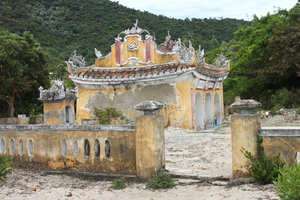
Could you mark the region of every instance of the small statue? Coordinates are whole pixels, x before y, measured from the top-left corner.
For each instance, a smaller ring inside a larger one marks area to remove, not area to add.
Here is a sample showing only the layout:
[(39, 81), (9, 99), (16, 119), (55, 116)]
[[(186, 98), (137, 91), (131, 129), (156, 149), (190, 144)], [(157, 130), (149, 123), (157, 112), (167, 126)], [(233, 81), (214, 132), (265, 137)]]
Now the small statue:
[(100, 51), (95, 48), (94, 47), (96, 57), (99, 59), (102, 58), (102, 55)]

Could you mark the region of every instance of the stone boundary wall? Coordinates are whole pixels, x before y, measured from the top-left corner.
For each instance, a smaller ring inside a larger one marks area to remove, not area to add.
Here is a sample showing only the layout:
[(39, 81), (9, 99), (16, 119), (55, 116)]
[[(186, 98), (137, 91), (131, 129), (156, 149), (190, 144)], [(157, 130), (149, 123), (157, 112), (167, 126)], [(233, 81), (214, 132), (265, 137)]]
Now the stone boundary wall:
[(300, 127), (262, 127), (259, 131), (259, 135), (264, 138), (263, 139), (263, 145), (267, 156), (273, 156), (271, 157), (278, 155), (279, 152), (281, 155), (280, 157), (282, 161), (292, 164), (296, 158), (298, 163), (300, 160)]
[(126, 174), (136, 174), (136, 155), (135, 130), (135, 126), (81, 126), (29, 125), (24, 126), (18, 125), (8, 125), (4, 126), (0, 126), (0, 153), (13, 156), (13, 161), (19, 165), (27, 166), (31, 166), (55, 169), (65, 169), (103, 173)]
[(11, 118), (0, 118), (0, 125), (17, 125), (18, 123), (18, 118), (17, 117), (13, 117)]

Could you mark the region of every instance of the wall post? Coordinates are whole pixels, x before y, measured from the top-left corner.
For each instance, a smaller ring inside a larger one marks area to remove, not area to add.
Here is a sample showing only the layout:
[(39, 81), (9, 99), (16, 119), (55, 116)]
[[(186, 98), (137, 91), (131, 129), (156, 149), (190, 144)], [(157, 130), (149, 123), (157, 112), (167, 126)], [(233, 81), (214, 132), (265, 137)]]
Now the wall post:
[(241, 100), (238, 96), (234, 103), (229, 107), (232, 108), (240, 109), (240, 113), (236, 115), (231, 116), (231, 133), (232, 155), (232, 162), (233, 178), (241, 178), (249, 176), (248, 168), (250, 165), (249, 161), (240, 150), (243, 148), (252, 153), (252, 155), (257, 156), (257, 141), (258, 129), (260, 129), (260, 115), (256, 114), (252, 114), (251, 110), (262, 105), (258, 102), (253, 100)]
[(150, 178), (154, 176), (160, 169), (164, 168), (165, 164), (165, 149), (164, 126), (164, 121), (163, 116), (159, 115), (155, 115), (154, 111), (159, 109), (163, 107), (163, 104), (153, 101), (145, 101), (135, 106), (136, 110), (144, 111), (144, 115), (136, 117), (135, 123), (136, 127), (136, 166), (137, 176), (141, 178)]

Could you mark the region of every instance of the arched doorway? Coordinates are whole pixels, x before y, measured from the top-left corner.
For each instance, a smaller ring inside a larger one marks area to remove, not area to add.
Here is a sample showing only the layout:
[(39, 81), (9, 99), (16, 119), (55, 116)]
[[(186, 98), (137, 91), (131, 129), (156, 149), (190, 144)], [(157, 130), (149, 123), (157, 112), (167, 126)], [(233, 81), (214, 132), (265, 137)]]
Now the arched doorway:
[(213, 126), (213, 118), (212, 107), (211, 94), (209, 93), (207, 93), (205, 99), (205, 126), (206, 130), (208, 128), (212, 128)]
[(219, 125), (221, 124), (220, 109), (220, 99), (218, 93), (216, 93), (214, 97), (214, 120), (215, 126)]
[(199, 130), (205, 129), (204, 128), (203, 111), (202, 104), (202, 98), (200, 93), (198, 91), (196, 94), (195, 105), (195, 109), (196, 109), (195, 113), (196, 117), (195, 116), (196, 120), (196, 129)]

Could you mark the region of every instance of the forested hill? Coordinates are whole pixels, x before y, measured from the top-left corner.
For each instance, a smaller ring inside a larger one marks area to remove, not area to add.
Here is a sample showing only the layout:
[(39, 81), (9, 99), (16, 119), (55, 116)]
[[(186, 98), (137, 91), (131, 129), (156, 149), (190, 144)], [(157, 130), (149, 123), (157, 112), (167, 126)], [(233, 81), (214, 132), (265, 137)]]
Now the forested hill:
[(0, 29), (5, 29), (17, 34), (21, 34), (25, 31), (30, 31), (41, 44), (44, 50), (54, 57), (58, 58), (62, 60), (66, 59), (71, 55), (73, 50), (77, 50), (79, 54), (83, 55), (90, 64), (94, 58), (94, 47), (100, 49), (103, 53), (107, 53), (110, 49), (110, 47), (118, 33), (128, 28), (131, 28), (137, 18), (141, 28), (149, 30), (151, 34), (155, 36), (157, 43), (163, 42), (168, 30), (169, 30), (173, 39), (182, 38), (184, 42), (191, 40), (196, 49), (200, 43), (206, 50), (214, 49), (223, 41), (229, 41), (233, 38), (233, 34), (238, 28), (250, 25), (247, 21), (232, 19), (187, 19), (183, 20), (154, 15), (148, 12), (143, 12), (128, 8), (121, 5), (116, 2), (112, 2), (108, 0), (53, 0), (49, 1), (31, 0), (2, 0), (0, 7)]

